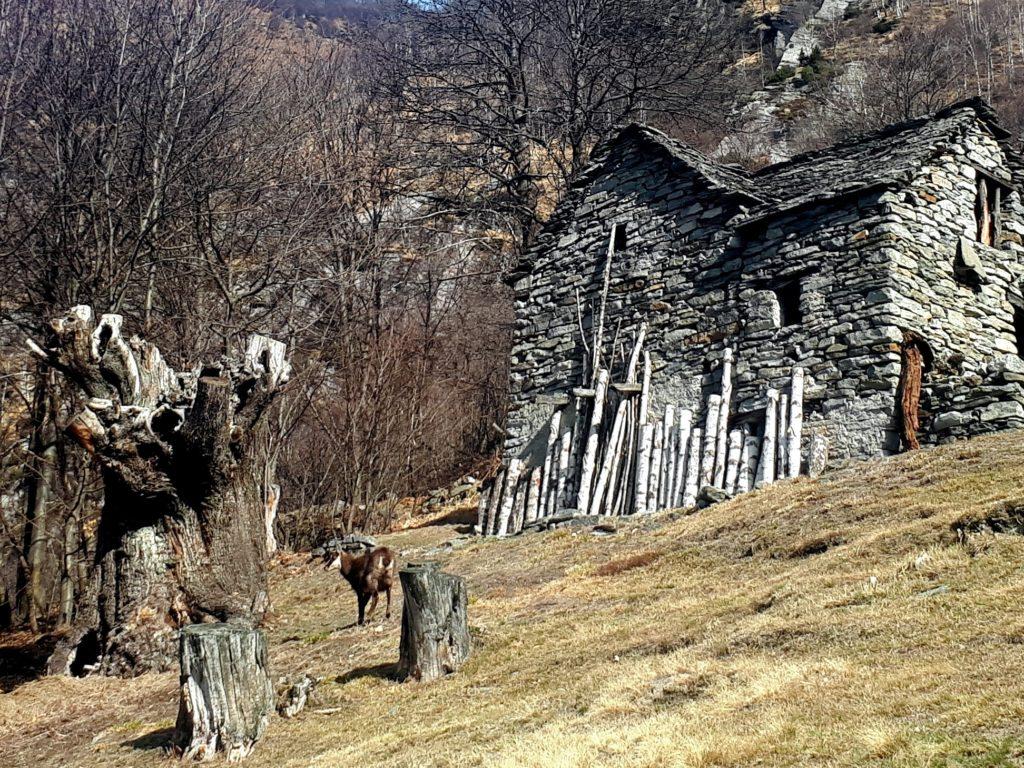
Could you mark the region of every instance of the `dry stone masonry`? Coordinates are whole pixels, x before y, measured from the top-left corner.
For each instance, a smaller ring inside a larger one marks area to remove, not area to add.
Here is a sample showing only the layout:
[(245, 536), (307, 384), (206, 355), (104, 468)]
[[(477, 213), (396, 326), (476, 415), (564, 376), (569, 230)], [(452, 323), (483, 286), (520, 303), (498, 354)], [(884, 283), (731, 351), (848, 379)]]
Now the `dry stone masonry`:
[(598, 151), (515, 274), (516, 320), (510, 382), (512, 405), (501, 473), (482, 495), (478, 527), (485, 533), (508, 535), (545, 518), (570, 514), (628, 514), (693, 504), (704, 489), (735, 493), (801, 473), (816, 473), (838, 460), (888, 455), (909, 447), (1024, 425), (1024, 214), (1019, 191), (1023, 164), (987, 104), (971, 99), (934, 114), (751, 173), (718, 163), (650, 128), (630, 125)]

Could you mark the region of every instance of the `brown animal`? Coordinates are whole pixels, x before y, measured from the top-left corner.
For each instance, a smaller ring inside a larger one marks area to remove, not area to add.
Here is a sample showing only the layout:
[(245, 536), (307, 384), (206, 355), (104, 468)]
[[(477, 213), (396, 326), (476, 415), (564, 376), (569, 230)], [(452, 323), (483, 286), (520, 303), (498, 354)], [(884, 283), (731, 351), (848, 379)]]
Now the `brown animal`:
[(353, 555), (344, 551), (331, 559), (332, 552), (325, 555), (326, 569), (337, 568), (356, 594), (358, 606), (358, 625), (364, 625), (365, 619), (372, 615), (378, 603), (378, 597), (381, 592), (386, 593), (386, 619), (391, 617), (391, 591), (395, 578), (397, 558), (395, 552), (387, 547), (377, 547), (359, 555)]

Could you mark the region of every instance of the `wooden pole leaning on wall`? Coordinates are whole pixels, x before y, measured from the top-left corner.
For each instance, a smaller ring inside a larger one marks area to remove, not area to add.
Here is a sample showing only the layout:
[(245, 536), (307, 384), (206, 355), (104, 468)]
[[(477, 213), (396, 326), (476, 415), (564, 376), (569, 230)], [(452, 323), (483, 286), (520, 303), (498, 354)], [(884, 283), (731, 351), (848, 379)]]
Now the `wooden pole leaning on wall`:
[[(622, 437), (628, 404), (626, 398), (619, 401), (608, 438), (601, 466), (598, 472), (597, 478), (590, 501), (589, 510), (580, 509), (580, 513), (588, 513), (592, 515), (610, 514), (611, 500), (614, 489), (609, 487), (609, 482), (612, 476), (614, 467), (621, 457)], [(605, 501), (606, 489), (608, 499)]]
[(685, 487), (687, 462), (687, 457), (693, 425), (693, 413), (690, 409), (682, 408), (679, 412), (675, 468), (672, 486), (672, 496), (669, 506), (674, 508), (682, 505)]
[(708, 397), (706, 418), (703, 441), (703, 452), (700, 463), (699, 487), (710, 486), (714, 481), (715, 454), (717, 445), (718, 425), (720, 416), (721, 396), (716, 394)]
[(739, 429), (735, 429), (730, 432), (728, 442), (726, 469), (723, 487), (728, 493), (732, 494), (736, 493), (740, 469), (744, 435), (743, 431)]
[(756, 489), (774, 482), (776, 458), (775, 443), (777, 436), (777, 424), (779, 392), (775, 389), (769, 388), (766, 392), (766, 403), (764, 429), (755, 484)]
[(789, 408), (789, 423), (787, 431), (787, 477), (794, 478), (800, 475), (801, 468), (801, 448), (803, 425), (804, 370), (800, 367), (793, 368)]
[(633, 511), (637, 514), (647, 513), (649, 510), (647, 501), (648, 497), (651, 461), (651, 453), (653, 445), (655, 427), (651, 424), (643, 424), (640, 429), (640, 434), (636, 450), (637, 454), (636, 465), (636, 485)]
[(776, 457), (776, 466), (775, 479), (780, 480), (786, 478), (787, 440), (787, 435), (789, 416), (789, 394), (781, 393), (779, 397), (776, 425), (777, 430), (775, 443)]
[(503, 537), (509, 533), (510, 522), (513, 516), (517, 488), (523, 465), (522, 459), (512, 458), (504, 474), (504, 483), (499, 499), (497, 519), (495, 534)]
[(558, 470), (559, 461), (558, 452), (560, 448), (559, 442), (563, 408), (556, 407), (549, 422), (545, 460), (540, 489), (540, 503), (539, 516), (544, 517), (554, 514), (554, 509), (550, 507), (552, 497), (551, 488), (557, 484), (556, 474)]
[(593, 479), (593, 475), (600, 445), (600, 429), (603, 416), (605, 398), (609, 381), (609, 371), (602, 368), (598, 373), (595, 386), (592, 410), (579, 475), (577, 494), (577, 509), (584, 514), (590, 507), (591, 494)]
[(682, 504), (683, 508), (693, 506), (699, 491), (702, 436), (704, 431), (699, 427), (694, 427), (691, 432), (690, 443), (687, 453), (687, 462), (685, 483)]
[(716, 450), (714, 462), (714, 468), (713, 485), (718, 488), (724, 488), (728, 457), (727, 450), (729, 413), (731, 406), (733, 349), (725, 348), (723, 355), (721, 390), (721, 399), (716, 438)]
[(661, 464), (661, 478), (659, 484), (658, 509), (666, 509), (670, 504), (671, 483), (674, 476), (674, 468), (676, 432), (675, 425), (675, 407), (669, 403), (665, 408), (663, 420), (664, 424), (663, 449)]
[(401, 637), (397, 673), (399, 680), (425, 682), (437, 679), (458, 670), (470, 655), (471, 645), (467, 616), (468, 598), (466, 586), (462, 578), (442, 572), (436, 563), (410, 564), (399, 572), (403, 595), (403, 607)]
[(173, 736), (173, 752), (184, 759), (209, 760), (219, 751), (224, 752), (230, 763), (247, 757), (266, 730), (275, 702), (274, 692), (268, 669), (266, 637), (262, 631), (243, 623), (210, 623), (188, 625), (182, 629), (179, 639), (180, 683), (179, 709)]

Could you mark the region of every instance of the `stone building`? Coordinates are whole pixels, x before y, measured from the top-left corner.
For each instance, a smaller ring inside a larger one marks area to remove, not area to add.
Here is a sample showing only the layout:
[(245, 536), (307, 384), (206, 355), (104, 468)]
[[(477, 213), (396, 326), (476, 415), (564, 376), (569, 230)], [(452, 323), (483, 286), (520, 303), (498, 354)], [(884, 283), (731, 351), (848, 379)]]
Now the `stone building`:
[[(618, 511), (633, 511), (638, 455), (650, 460), (651, 439), (643, 425), (686, 411), (689, 424), (715, 428), (707, 409), (715, 392), (724, 404), (716, 430), (746, 443), (788, 423), (785, 411), (770, 416), (798, 370), (803, 386), (802, 423), (796, 422), (797, 466), (776, 473), (807, 471), (809, 463), (886, 455), (923, 443), (1024, 424), (1024, 294), (1024, 210), (1019, 191), (1024, 165), (988, 106), (976, 100), (750, 173), (714, 161), (650, 128), (629, 126), (598, 150), (512, 278), (517, 308), (510, 385), (512, 403), (504, 451), (505, 472), (481, 507), (481, 527), (506, 533), (538, 516), (578, 508), (579, 488), (589, 431), (598, 434), (593, 484), (615, 436), (624, 461)], [(634, 402), (640, 388), (634, 344), (642, 326), (651, 370), (639, 419), (636, 404), (622, 407), (637, 422), (612, 435), (617, 402)], [(601, 418), (593, 419), (595, 382), (601, 369), (609, 370)], [(565, 442), (571, 455), (559, 478), (558, 446)], [(588, 498), (588, 511), (613, 512), (609, 490), (604, 507)], [(667, 461), (670, 423), (662, 436)]]

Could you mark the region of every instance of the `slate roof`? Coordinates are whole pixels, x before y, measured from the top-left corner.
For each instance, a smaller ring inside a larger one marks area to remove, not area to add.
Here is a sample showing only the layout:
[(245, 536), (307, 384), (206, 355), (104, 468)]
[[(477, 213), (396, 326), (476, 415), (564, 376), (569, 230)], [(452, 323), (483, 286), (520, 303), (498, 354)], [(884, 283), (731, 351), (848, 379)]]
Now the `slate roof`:
[(600, 151), (595, 153), (595, 166), (600, 167), (609, 150), (620, 143), (636, 141), (660, 150), (697, 171), (714, 187), (746, 198), (748, 209), (735, 223), (744, 226), (792, 210), (872, 188), (897, 186), (906, 182), (923, 165), (961, 137), (968, 126), (978, 120), (1004, 145), (1015, 179), (1004, 179), (1009, 184), (1024, 179), (1024, 160), (1004, 141), (1011, 135), (1000, 127), (994, 112), (983, 100), (975, 98), (953, 104), (931, 115), (901, 123), (769, 166), (752, 174), (738, 167), (716, 163), (698, 151), (652, 128), (635, 124), (626, 127)]
[(743, 223), (870, 188), (898, 186), (908, 181), (917, 170), (960, 138), (969, 125), (980, 119), (998, 140), (1006, 139), (1009, 134), (1000, 127), (990, 107), (978, 98), (948, 106), (932, 115), (904, 122), (763, 168), (753, 175), (752, 179), (768, 202), (750, 211)]

